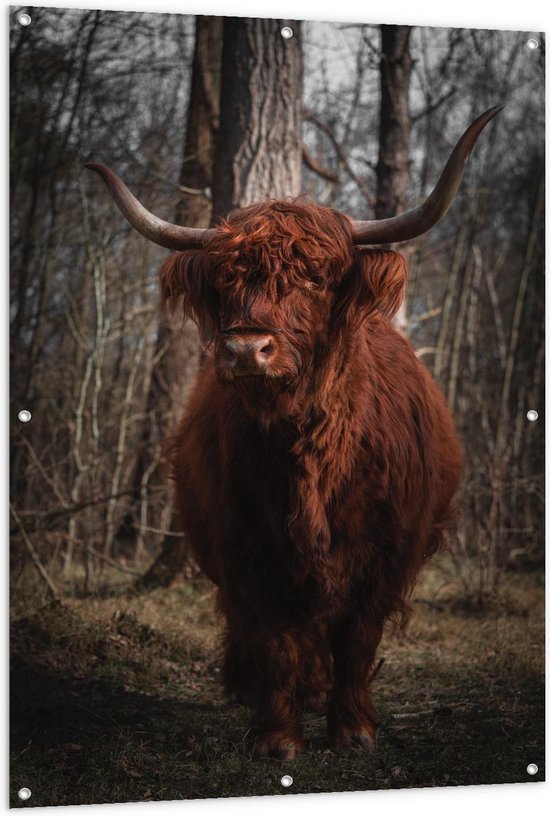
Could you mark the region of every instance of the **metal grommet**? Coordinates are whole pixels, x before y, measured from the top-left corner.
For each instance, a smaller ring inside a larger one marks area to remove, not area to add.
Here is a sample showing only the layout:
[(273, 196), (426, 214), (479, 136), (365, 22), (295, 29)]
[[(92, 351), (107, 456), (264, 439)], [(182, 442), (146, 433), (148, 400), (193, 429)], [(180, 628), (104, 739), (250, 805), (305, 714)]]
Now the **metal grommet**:
[(23, 787), (18, 792), (18, 796), (21, 800), (25, 801), (31, 798), (31, 792), (29, 788)]
[(539, 45), (538, 41), (534, 38), (529, 38), (526, 43), (526, 47), (530, 50), (536, 50), (539, 46)]
[(293, 784), (293, 780), (292, 776), (288, 775), (284, 775), (281, 779), (280, 781), (282, 786), (286, 788), (288, 788)]
[(293, 29), (288, 26), (286, 26), (281, 29), (281, 35), (284, 39), (288, 39), (292, 38), (293, 34)]
[(532, 422), (536, 421), (538, 418), (538, 412), (532, 409), (528, 411), (526, 415), (528, 420)]
[[(32, 20), (29, 14), (25, 12), (24, 12), (17, 14), (17, 19), (20, 25), (25, 27), (30, 25)], [(25, 790), (29, 790), (27, 789), (22, 789)]]
[(25, 409), (21, 410), (18, 414), (18, 418), (22, 423), (26, 423), (30, 421), (31, 417), (31, 412)]
[(527, 767), (526, 769), (528, 774), (533, 776), (537, 774), (539, 769), (538, 770), (538, 766), (534, 763), (530, 763)]

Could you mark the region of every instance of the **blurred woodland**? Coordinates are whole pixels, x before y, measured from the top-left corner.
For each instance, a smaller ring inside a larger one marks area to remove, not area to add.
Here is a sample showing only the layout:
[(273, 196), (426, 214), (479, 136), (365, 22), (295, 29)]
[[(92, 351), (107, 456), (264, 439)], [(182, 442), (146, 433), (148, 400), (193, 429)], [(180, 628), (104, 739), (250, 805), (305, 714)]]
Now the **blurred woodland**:
[[(443, 222), (422, 238), (400, 247), (411, 265), (407, 301), (398, 322), (445, 392), (463, 440), (467, 463), (459, 523), (449, 548), (465, 591), (482, 600), (495, 594), (504, 571), (541, 565), (544, 551), (544, 37), (533, 50), (526, 47), (528, 33), (312, 23), (83, 10), (30, 8), (31, 26), (21, 27), (11, 12), (11, 482), (12, 580), (15, 587), (27, 565), (37, 566), (52, 595), (95, 592), (112, 569), (144, 590), (196, 574), (172, 507), (162, 443), (181, 413), (201, 356), (196, 329), (177, 315), (172, 319), (159, 313), (156, 275), (166, 253), (131, 231), (97, 178), (81, 168), (86, 160), (102, 161), (115, 169), (149, 210), (172, 222), (206, 227), (234, 207), (263, 198), (303, 194), (362, 219), (388, 216), (415, 205), (429, 193), (456, 140), (477, 114), (502, 101), (508, 105), (479, 138), (457, 199)], [(295, 36), (286, 41), (279, 35), (282, 25), (291, 25)], [(32, 412), (28, 424), (17, 419), (21, 408)], [(527, 410), (537, 409), (539, 421), (528, 422)]]

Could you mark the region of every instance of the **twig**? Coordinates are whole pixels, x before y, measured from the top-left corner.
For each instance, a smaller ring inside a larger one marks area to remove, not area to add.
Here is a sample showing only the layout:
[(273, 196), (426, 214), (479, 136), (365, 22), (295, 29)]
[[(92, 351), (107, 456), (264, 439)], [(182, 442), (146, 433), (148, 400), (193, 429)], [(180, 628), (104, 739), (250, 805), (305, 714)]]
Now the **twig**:
[(434, 317), (439, 316), (442, 312), (442, 307), (435, 307), (417, 316), (411, 316), (410, 322), (414, 324), (424, 322)]
[(413, 712), (407, 712), (395, 714), (393, 715), (393, 719), (404, 719), (415, 718), (429, 715), (433, 715), (434, 711), (430, 709), (428, 710), (419, 711)]
[(10, 501), (10, 511), (21, 533), (21, 535), (30, 554), (33, 562), (38, 572), (44, 581), (53, 600), (58, 603), (60, 602), (60, 597), (57, 589), (55, 585), (41, 562), (37, 552), (20, 519), (16, 511)]
[(455, 94), (457, 90), (455, 86), (453, 86), (435, 101), (427, 105), (422, 111), (411, 117), (412, 124), (415, 124), (426, 116), (434, 112), (445, 102), (451, 98)]
[(150, 532), (164, 536), (184, 538), (186, 537), (186, 533), (171, 530), (163, 528), (159, 528), (146, 525), (139, 525), (139, 529), (143, 531)]
[[(192, 188), (182, 184), (175, 183), (163, 175), (156, 172), (139, 160), (134, 153), (125, 148), (125, 152), (140, 169), (145, 170), (150, 177), (154, 178), (169, 187), (178, 192), (193, 196), (204, 196), (209, 199), (211, 198), (211, 192), (210, 187), (198, 188)], [(195, 159), (196, 155), (182, 159), (184, 164)]]
[(122, 572), (129, 574), (133, 576), (137, 576), (142, 575), (140, 571), (126, 566), (119, 563), (115, 560), (106, 555), (99, 552), (89, 545), (87, 549), (92, 554)]
[(332, 143), (341, 164), (358, 187), (360, 191), (372, 207), (374, 207), (375, 199), (368, 189), (364, 180), (360, 179), (353, 170), (350, 165), (344, 150), (336, 138), (331, 128), (323, 122), (311, 111), (304, 111), (304, 119), (312, 123), (327, 136)]
[(427, 355), (432, 354), (437, 355), (439, 351), (438, 347), (428, 346), (424, 346), (415, 351), (416, 356), (420, 358)]
[(50, 479), (38, 457), (30, 441), (23, 435), (21, 437), (23, 442), (27, 448), (34, 464), (45, 481), (55, 494), (62, 505), (67, 509), (67, 503), (65, 498), (58, 487), (52, 479)]
[(116, 493), (118, 494), (105, 496), (89, 500), (74, 503), (62, 509), (58, 509), (45, 512), (33, 511), (28, 512), (34, 518), (39, 518), (44, 520), (48, 526), (42, 526), (36, 529), (41, 530), (51, 529), (51, 524), (67, 515), (73, 514), (90, 507), (102, 504), (116, 498), (134, 495), (135, 490), (130, 489)]
[(368, 685), (371, 685), (381, 669), (385, 661), (385, 658), (381, 658), (378, 662), (378, 663), (371, 673), (368, 679)]
[(302, 148), (302, 159), (304, 163), (310, 170), (326, 180), (334, 183), (339, 179), (336, 173), (322, 166), (317, 159), (316, 160), (304, 145)]

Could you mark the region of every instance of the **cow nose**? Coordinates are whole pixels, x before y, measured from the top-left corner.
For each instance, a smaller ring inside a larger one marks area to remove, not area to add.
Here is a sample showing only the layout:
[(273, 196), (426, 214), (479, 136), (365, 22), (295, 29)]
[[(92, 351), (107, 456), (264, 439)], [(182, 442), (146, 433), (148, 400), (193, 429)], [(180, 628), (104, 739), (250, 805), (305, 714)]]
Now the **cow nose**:
[(247, 334), (231, 335), (225, 339), (225, 347), (229, 363), (235, 374), (249, 374), (262, 373), (273, 359), (276, 352), (275, 338), (269, 334)]

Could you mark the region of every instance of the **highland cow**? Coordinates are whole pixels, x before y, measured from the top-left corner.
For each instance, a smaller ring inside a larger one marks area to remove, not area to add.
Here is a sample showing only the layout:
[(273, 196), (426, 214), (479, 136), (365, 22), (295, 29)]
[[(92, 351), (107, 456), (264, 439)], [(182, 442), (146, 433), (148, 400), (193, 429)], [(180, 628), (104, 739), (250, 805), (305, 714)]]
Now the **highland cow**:
[(177, 505), (199, 566), (216, 585), (226, 624), (223, 674), (226, 691), (256, 710), (255, 755), (293, 760), (303, 745), (302, 716), (306, 706), (326, 707), (329, 738), (335, 746), (359, 745), (372, 751), (379, 719), (368, 688), (386, 620), (407, 617), (407, 600), (423, 562), (441, 546), (461, 477), (462, 457), (450, 414), (440, 391), (406, 339), (393, 328), (391, 322), (403, 298), (407, 272), (404, 258), (392, 251), (367, 246), (407, 240), (427, 231), (444, 213), (454, 197), (469, 153), (483, 127), (502, 108), (496, 107), (479, 117), (462, 136), (430, 197), (416, 209), (384, 221), (355, 222), (338, 211), (301, 201), (267, 201), (233, 212), (217, 228), (201, 231), (165, 223), (144, 209), (112, 171), (100, 164), (87, 165), (100, 173), (125, 216), (146, 238), (179, 251), (165, 262), (160, 273), (161, 298), (173, 308), (180, 302), (185, 313), (197, 322), (206, 345), (206, 358), (171, 448)]

